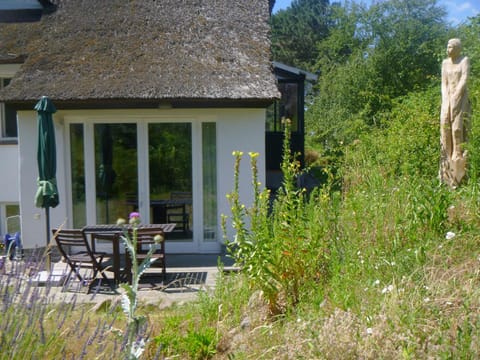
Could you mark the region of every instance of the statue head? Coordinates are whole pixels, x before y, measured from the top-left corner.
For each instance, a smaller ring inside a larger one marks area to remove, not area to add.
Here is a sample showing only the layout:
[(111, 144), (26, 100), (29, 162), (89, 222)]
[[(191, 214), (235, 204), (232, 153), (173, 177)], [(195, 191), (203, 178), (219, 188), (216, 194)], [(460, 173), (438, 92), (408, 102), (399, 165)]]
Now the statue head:
[(462, 49), (461, 40), (457, 38), (453, 38), (449, 40), (447, 46), (447, 55), (452, 58), (456, 58), (456, 57), (460, 56), (461, 50)]

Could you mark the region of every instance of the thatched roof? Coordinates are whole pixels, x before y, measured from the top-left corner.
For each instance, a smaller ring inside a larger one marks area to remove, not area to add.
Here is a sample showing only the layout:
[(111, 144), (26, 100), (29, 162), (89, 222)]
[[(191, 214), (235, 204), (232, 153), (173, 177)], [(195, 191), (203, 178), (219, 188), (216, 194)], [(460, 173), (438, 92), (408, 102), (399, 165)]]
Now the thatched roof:
[(239, 100), (265, 103), (279, 96), (271, 66), (269, 32), (269, 7), (272, 1), (264, 0), (101, 0), (57, 0), (57, 12), (43, 16), (40, 23), (0, 24), (0, 62), (6, 62), (9, 58), (27, 56), (19, 72), (0, 96), (0, 100), (18, 104), (37, 101), (44, 94), (59, 104), (103, 103), (170, 101), (235, 101)]

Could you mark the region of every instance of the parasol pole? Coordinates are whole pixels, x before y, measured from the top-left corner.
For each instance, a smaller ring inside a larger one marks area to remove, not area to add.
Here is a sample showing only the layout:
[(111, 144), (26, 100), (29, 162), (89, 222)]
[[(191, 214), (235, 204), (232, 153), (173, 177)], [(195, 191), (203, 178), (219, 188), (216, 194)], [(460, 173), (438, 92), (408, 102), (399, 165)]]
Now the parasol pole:
[(49, 209), (48, 205), (45, 209), (46, 219), (46, 265), (47, 271), (51, 271), (51, 264), (50, 243), (50, 218)]

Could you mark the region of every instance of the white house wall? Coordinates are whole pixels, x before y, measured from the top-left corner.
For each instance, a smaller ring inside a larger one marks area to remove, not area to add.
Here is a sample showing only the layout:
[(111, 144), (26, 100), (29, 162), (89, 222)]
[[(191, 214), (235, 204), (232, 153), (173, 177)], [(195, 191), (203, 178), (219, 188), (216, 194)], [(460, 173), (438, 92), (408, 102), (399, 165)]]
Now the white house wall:
[[(36, 208), (34, 204), (34, 199), (37, 188), (38, 169), (37, 164), (37, 127), (36, 112), (32, 111), (23, 111), (18, 113), (18, 138), (20, 158), (19, 170), (20, 188), (20, 208), (22, 219), (22, 225), (21, 229), (23, 246), (27, 249), (46, 246), (46, 227), (45, 210), (40, 208)], [(55, 226), (66, 222), (67, 216), (67, 210), (65, 202), (65, 178), (63, 175), (65, 170), (64, 163), (64, 145), (63, 124), (54, 116), (54, 124), (56, 136), (57, 152), (57, 185), (59, 190), (60, 204), (55, 208), (50, 208), (50, 223)]]
[[(146, 119), (165, 118), (182, 121), (189, 119), (193, 122), (216, 122), (217, 130), (217, 183), (218, 205), (218, 242), (222, 239), (220, 224), (221, 214), (230, 215), (230, 208), (225, 195), (232, 190), (234, 182), (233, 176), (234, 160), (232, 152), (238, 150), (244, 153), (240, 174), (240, 187), (241, 201), (247, 204), (251, 203), (253, 199), (251, 188), (251, 175), (248, 152), (260, 152), (259, 163), (259, 181), (265, 184), (265, 109), (168, 109), (146, 110), (81, 110), (59, 111), (54, 115), (57, 149), (57, 183), (59, 191), (60, 203), (56, 208), (50, 209), (50, 221), (52, 228), (62, 224), (66, 227), (72, 226), (70, 221), (69, 196), (70, 186), (67, 182), (68, 177), (65, 173), (69, 153), (65, 146), (67, 136), (66, 131), (66, 125), (70, 121), (91, 121), (91, 119), (108, 118), (114, 119), (118, 122), (134, 119)], [(46, 233), (45, 210), (34, 207), (34, 198), (38, 173), (36, 159), (36, 111), (23, 111), (18, 113), (19, 152), (20, 154), (19, 171), (20, 202), (22, 219), (22, 239), (25, 248), (44, 247), (46, 242)], [(199, 246), (195, 251), (203, 251)], [(231, 230), (229, 236), (233, 235)], [(211, 251), (212, 247), (206, 250)]]
[[(241, 202), (248, 206), (253, 202), (252, 183), (252, 174), (250, 166), (250, 161), (249, 152), (258, 152), (260, 155), (258, 159), (258, 179), (264, 187), (265, 181), (265, 110), (255, 110), (257, 111), (231, 113), (224, 117), (218, 124), (217, 144), (218, 148), (219, 180), (217, 185), (219, 197), (219, 214), (231, 215), (230, 205), (226, 199), (226, 194), (232, 191), (234, 184), (234, 160), (233, 151), (242, 151), (243, 155), (239, 171), (240, 197)], [(230, 225), (229, 228), (228, 238), (233, 240), (233, 231)]]

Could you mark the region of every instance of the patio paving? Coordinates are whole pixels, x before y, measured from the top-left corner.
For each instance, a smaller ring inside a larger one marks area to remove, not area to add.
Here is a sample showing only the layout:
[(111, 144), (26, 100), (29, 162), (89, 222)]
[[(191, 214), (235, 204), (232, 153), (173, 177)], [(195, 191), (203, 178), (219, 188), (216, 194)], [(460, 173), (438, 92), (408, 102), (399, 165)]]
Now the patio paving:
[[(214, 289), (219, 270), (218, 264), (221, 263), (224, 271), (235, 271), (232, 259), (220, 254), (186, 254), (176, 255), (168, 254), (167, 259), (167, 272), (166, 281), (162, 282), (161, 268), (149, 268), (149, 273), (143, 276), (139, 287), (138, 298), (141, 303), (155, 305), (160, 308), (164, 308), (176, 303), (182, 303), (195, 299), (201, 291), (210, 291)], [(113, 276), (111, 272), (106, 272), (107, 276), (112, 279), (108, 284), (97, 281), (92, 287), (91, 291), (87, 293), (87, 287), (74, 280), (68, 283), (66, 291), (62, 285), (68, 271), (67, 263), (60, 261), (53, 262), (51, 273), (44, 271), (36, 272), (32, 270), (32, 265), (27, 261), (7, 261), (3, 271), (4, 275), (10, 272), (20, 272), (36, 286), (47, 293), (50, 300), (54, 302), (61, 302), (94, 303), (100, 305), (107, 301), (112, 302), (120, 301), (124, 290), (120, 287), (113, 286)]]

